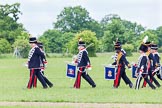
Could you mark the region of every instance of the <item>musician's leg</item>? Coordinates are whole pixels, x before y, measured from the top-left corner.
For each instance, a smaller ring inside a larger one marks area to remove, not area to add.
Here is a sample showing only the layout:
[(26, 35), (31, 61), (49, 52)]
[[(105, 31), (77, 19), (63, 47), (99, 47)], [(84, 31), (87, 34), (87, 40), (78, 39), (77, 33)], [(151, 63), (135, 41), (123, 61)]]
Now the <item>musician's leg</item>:
[(146, 75), (144, 78), (145, 80), (149, 85), (152, 89), (156, 89), (156, 88), (150, 81)]
[(42, 76), (43, 78), (50, 88), (54, 86), (53, 85), (47, 78), (44, 74), (44, 71), (41, 71)]
[(157, 81), (153, 75), (150, 75), (150, 80), (152, 80), (158, 88), (159, 87), (161, 86), (158, 81)]
[(121, 74), (121, 67), (118, 67), (116, 75), (116, 79), (114, 81), (114, 88), (118, 88), (119, 84), (120, 84)]
[(35, 74), (33, 86), (35, 89), (37, 86), (37, 76)]
[(40, 72), (40, 69), (35, 69), (36, 73), (36, 75), (38, 79), (41, 83), (44, 89), (48, 88), (46, 83), (43, 77)]
[(74, 88), (80, 88), (81, 81), (82, 69), (83, 68), (79, 68), (77, 75), (77, 76), (76, 80), (74, 84)]
[(87, 74), (89, 73), (84, 72), (83, 71), (82, 76), (93, 88), (97, 86), (96, 85), (89, 75)]
[(142, 77), (137, 77), (136, 82), (135, 89), (139, 89), (141, 80), (142, 80)]
[(132, 82), (130, 80), (127, 76), (125, 71), (125, 67), (122, 71), (123, 71), (122, 74), (122, 78), (126, 84), (126, 85), (129, 84), (129, 87), (132, 88), (133, 86)]
[(30, 76), (29, 81), (27, 87), (28, 89), (32, 89), (31, 88), (34, 82), (35, 72), (35, 70), (34, 69), (30, 69)]

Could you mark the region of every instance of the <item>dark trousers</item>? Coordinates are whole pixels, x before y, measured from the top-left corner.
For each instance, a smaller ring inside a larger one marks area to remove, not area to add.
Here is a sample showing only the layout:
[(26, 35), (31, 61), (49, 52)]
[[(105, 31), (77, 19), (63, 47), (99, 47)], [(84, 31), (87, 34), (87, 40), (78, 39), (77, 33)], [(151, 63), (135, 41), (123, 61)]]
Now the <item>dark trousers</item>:
[[(37, 76), (35, 74), (34, 81), (31, 86), (35, 88), (37, 87)], [(30, 77), (32, 73), (32, 72), (31, 70), (30, 73)]]
[(34, 81), (35, 75), (41, 83), (43, 87), (43, 88), (47, 88), (46, 82), (45, 81), (42, 76), (40, 72), (40, 69), (30, 69), (30, 76), (29, 81), (27, 87), (29, 90), (31, 88), (34, 82)]
[(81, 75), (92, 87), (96, 87), (96, 85), (89, 75), (88, 74), (87, 72), (86, 74), (85, 67), (79, 67), (79, 68), (76, 80), (74, 84), (74, 88), (80, 88), (81, 82)]
[(156, 88), (150, 81), (148, 78), (148, 75), (142, 75), (138, 77), (137, 77), (135, 89), (139, 89), (141, 80), (142, 80), (142, 76), (144, 78), (144, 82), (145, 80), (147, 84), (148, 83), (151, 88), (154, 89)]
[(42, 73), (43, 78), (48, 85), (49, 86), (51, 87), (53, 85), (47, 78), (44, 74), (44, 71), (41, 71), (41, 75)]
[[(156, 79), (152, 73), (151, 69), (150, 71), (149, 69), (148, 74), (150, 78), (150, 82), (154, 82), (157, 87), (160, 87), (160, 85), (158, 81)], [(144, 79), (143, 86), (141, 87), (146, 87), (147, 83)]]
[[(49, 87), (52, 87), (53, 85), (47, 78), (44, 74), (44, 71), (40, 70), (40, 72), (43, 78)], [(35, 75), (34, 80), (33, 88), (34, 86), (36, 89), (37, 85), (37, 77)]]
[(125, 67), (119, 66), (118, 66), (116, 75), (116, 79), (114, 81), (114, 85), (112, 85), (116, 88), (118, 88), (118, 87), (120, 84), (121, 77), (123, 79), (126, 84), (131, 84), (132, 83), (128, 77), (127, 76), (125, 71)]

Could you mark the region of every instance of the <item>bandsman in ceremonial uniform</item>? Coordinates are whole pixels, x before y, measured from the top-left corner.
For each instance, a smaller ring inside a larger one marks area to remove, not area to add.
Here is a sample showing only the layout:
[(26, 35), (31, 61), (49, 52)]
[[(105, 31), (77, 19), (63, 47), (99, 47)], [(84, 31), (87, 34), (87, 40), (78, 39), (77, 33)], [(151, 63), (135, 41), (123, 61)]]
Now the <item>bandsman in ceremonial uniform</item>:
[[(148, 47), (148, 51), (146, 53), (147, 57), (148, 55), (149, 61), (148, 70), (148, 74), (150, 78), (150, 80), (154, 82), (158, 88), (159, 86), (160, 88), (160, 84), (159, 83), (153, 75), (153, 71), (154, 71), (157, 65), (155, 58), (154, 58), (152, 53), (151, 52), (151, 42), (147, 42), (144, 44)], [(146, 87), (146, 83), (147, 84), (145, 80), (144, 81), (143, 86), (141, 87)]]
[[(162, 80), (162, 75), (160, 70), (161, 70), (161, 65), (160, 65), (160, 56), (158, 52), (158, 47), (157, 44), (153, 44), (151, 45), (151, 50), (154, 58), (155, 58), (157, 64), (156, 64), (156, 67), (155, 70), (154, 70), (155, 72), (153, 73), (153, 77), (156, 74), (159, 79)], [(156, 71), (155, 70), (156, 70)]]
[(152, 89), (156, 89), (156, 87), (152, 84), (148, 78), (148, 66), (150, 63), (149, 59), (146, 53), (148, 51), (148, 47), (143, 43), (142, 43), (139, 48), (140, 52), (140, 58), (139, 56), (136, 72), (137, 78), (136, 82), (135, 89), (139, 89), (141, 80), (142, 80), (143, 77), (144, 79), (149, 85)]
[(74, 88), (78, 88), (79, 90), (81, 83), (81, 76), (93, 87), (91, 88), (95, 88), (96, 86), (96, 85), (92, 79), (86, 71), (86, 69), (91, 69), (91, 66), (90, 61), (88, 55), (88, 53), (85, 47), (85, 41), (84, 43), (81, 39), (78, 43), (78, 47), (79, 53), (78, 53), (76, 61), (75, 61), (77, 65), (78, 69), (77, 77), (75, 82), (74, 84)]
[(116, 44), (120, 45), (121, 49), (121, 53), (122, 52), (124, 56), (126, 56), (126, 52), (122, 47), (122, 45), (120, 41), (118, 39), (115, 44)]
[(119, 87), (121, 78), (125, 81), (126, 84), (129, 84), (129, 87), (132, 88), (133, 86), (132, 82), (130, 80), (127, 76), (125, 70), (125, 64), (128, 68), (132, 68), (131, 67), (125, 56), (121, 50), (121, 45), (119, 43), (115, 43), (115, 45), (114, 45), (117, 55), (117, 57), (115, 61), (112, 65), (116, 65), (117, 66), (116, 79), (114, 81), (114, 85), (113, 86), (114, 88), (118, 88)]
[[(119, 44), (121, 48), (121, 52), (124, 53), (122, 54), (126, 56), (126, 51), (122, 48), (122, 44), (121, 43), (118, 39), (117, 37), (116, 42), (113, 43), (115, 44)], [(116, 52), (114, 56), (111, 57), (115, 60), (116, 62), (117, 56), (118, 54)]]
[[(44, 72), (47, 62), (44, 50), (43, 49), (43, 43), (39, 42), (38, 41), (37, 45), (40, 49), (43, 54), (44, 54), (44, 58), (42, 57), (40, 58), (41, 62), (40, 61), (41, 65), (41, 69), (40, 72), (45, 81), (48, 85), (50, 88), (54, 86), (53, 85), (44, 74)], [(38, 86), (37, 85), (37, 78), (35, 75), (34, 82), (34, 87)]]
[(30, 70), (30, 76), (29, 81), (27, 87), (29, 89), (31, 88), (34, 82), (35, 75), (37, 77), (41, 83), (43, 87), (43, 88), (47, 88), (46, 82), (45, 81), (40, 72), (41, 68), (41, 62), (40, 58), (45, 58), (44, 54), (43, 54), (37, 45), (37, 42), (36, 37), (30, 37), (29, 40), (29, 42), (32, 48), (29, 53), (28, 60), (28, 67)]

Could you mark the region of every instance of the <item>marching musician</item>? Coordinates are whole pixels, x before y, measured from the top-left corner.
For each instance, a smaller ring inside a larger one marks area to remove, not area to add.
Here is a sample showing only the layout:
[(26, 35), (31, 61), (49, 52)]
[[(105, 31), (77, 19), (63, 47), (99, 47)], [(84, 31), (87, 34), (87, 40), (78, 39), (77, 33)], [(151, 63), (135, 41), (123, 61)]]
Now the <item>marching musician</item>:
[(44, 58), (45, 57), (43, 53), (41, 51), (37, 45), (37, 42), (36, 37), (30, 37), (29, 40), (29, 42), (32, 48), (31, 49), (29, 52), (28, 61), (28, 67), (30, 70), (30, 76), (29, 81), (27, 87), (28, 89), (32, 89), (31, 88), (34, 82), (34, 77), (36, 76), (38, 78), (42, 85), (45, 90), (47, 87), (46, 83), (40, 72), (41, 68), (41, 65), (40, 58)]
[(148, 47), (143, 43), (142, 43), (139, 48), (140, 52), (140, 58), (139, 56), (136, 72), (137, 77), (136, 82), (135, 89), (139, 89), (141, 80), (142, 80), (142, 76), (144, 79), (149, 85), (152, 89), (156, 89), (156, 88), (150, 81), (149, 79), (148, 81), (148, 66), (150, 63), (149, 59), (146, 53), (148, 51)]
[(78, 42), (78, 47), (79, 53), (78, 53), (76, 61), (75, 61), (77, 65), (78, 69), (77, 77), (75, 82), (74, 84), (74, 88), (78, 88), (79, 90), (81, 83), (81, 76), (93, 87), (91, 88), (95, 88), (96, 86), (96, 85), (95, 83), (86, 71), (86, 69), (90, 69), (91, 67), (90, 61), (88, 55), (88, 53), (85, 47), (85, 42), (81, 40)]
[(158, 48), (157, 44), (152, 44), (151, 46), (151, 50), (154, 58), (155, 58), (157, 64), (156, 67), (157, 71), (152, 74), (155, 75), (156, 74), (159, 79), (162, 80), (162, 77), (160, 73), (161, 68), (160, 61), (160, 56), (158, 52)]
[(126, 56), (126, 52), (122, 47), (122, 45), (120, 41), (119, 40), (115, 43), (118, 44), (119, 44), (121, 48), (121, 52), (124, 53), (122, 54)]
[[(148, 47), (148, 51), (146, 53), (147, 57), (148, 55), (149, 60), (150, 64), (149, 62), (150, 65), (148, 65), (148, 74), (150, 78), (150, 80), (152, 80), (158, 88), (159, 86), (160, 88), (160, 84), (159, 83), (153, 75), (153, 71), (155, 70), (156, 66), (156, 62), (155, 58), (154, 58), (152, 53), (151, 52), (151, 42), (147, 42), (144, 44)], [(146, 87), (146, 83), (147, 84), (145, 80), (144, 81), (143, 86), (141, 87)]]
[[(45, 56), (40, 58), (41, 62), (40, 61), (41, 65), (41, 69), (40, 72), (45, 81), (48, 85), (50, 88), (54, 86), (53, 85), (47, 78), (44, 74), (45, 65), (47, 64), (47, 59), (46, 61), (45, 53), (43, 49), (43, 43), (39, 42), (37, 42), (37, 46), (39, 47), (41, 51), (44, 55)], [(35, 75), (34, 81), (34, 85), (32, 86), (36, 87), (37, 85), (37, 78)]]
[(125, 70), (125, 64), (128, 68), (132, 68), (131, 67), (125, 56), (121, 50), (121, 45), (119, 43), (115, 43), (115, 45), (114, 45), (117, 55), (117, 57), (115, 61), (112, 65), (116, 65), (117, 66), (117, 70), (116, 79), (114, 81), (114, 85), (113, 86), (114, 88), (118, 88), (120, 84), (121, 76), (122, 78), (125, 82), (125, 83), (130, 85), (129, 86), (131, 89), (133, 86), (132, 82), (130, 80), (127, 76)]
[[(115, 44), (119, 44), (121, 48), (121, 52), (126, 56), (126, 51), (122, 48), (122, 44), (121, 43), (118, 39), (117, 37)], [(116, 62), (117, 56), (118, 54), (116, 52), (114, 57), (113, 55), (112, 57)]]

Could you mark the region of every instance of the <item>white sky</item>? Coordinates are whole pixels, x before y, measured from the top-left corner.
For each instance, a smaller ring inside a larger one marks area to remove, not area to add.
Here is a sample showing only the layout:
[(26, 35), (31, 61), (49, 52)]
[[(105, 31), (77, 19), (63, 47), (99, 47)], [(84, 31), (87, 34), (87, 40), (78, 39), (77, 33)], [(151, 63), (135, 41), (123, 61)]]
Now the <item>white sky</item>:
[(162, 0), (0, 0), (0, 4), (11, 4), (17, 2), (21, 3), (20, 10), (23, 14), (21, 15), (20, 16), (19, 22), (23, 23), (24, 26), (29, 32), (31, 34), (34, 36), (42, 35), (43, 32), (49, 29), (53, 28), (53, 22), (56, 22), (57, 14), (58, 16), (63, 9), (63, 8), (69, 6), (75, 6), (80, 5), (84, 8), (89, 12), (91, 17), (96, 20), (99, 21), (106, 15), (111, 14), (117, 14), (123, 19), (130, 20), (128, 21), (136, 22), (147, 28), (154, 29), (155, 29), (160, 26), (162, 26)]

